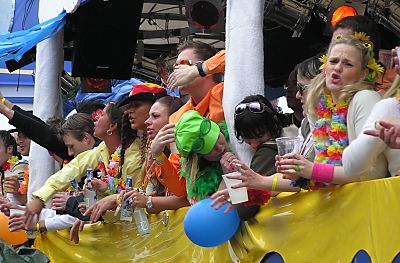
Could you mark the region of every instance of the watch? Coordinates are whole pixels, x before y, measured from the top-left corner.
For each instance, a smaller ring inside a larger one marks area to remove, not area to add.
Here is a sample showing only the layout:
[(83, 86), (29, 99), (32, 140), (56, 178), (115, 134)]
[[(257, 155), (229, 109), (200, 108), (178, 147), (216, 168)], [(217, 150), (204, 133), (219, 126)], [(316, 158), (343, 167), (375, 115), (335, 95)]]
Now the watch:
[(196, 66), (198, 70), (198, 72), (201, 77), (205, 77), (207, 75), (204, 71), (202, 66), (203, 66), (204, 61), (199, 61), (195, 63)]
[(153, 206), (152, 200), (152, 196), (148, 196), (148, 198), (146, 204), (147, 209), (148, 208), (152, 208)]

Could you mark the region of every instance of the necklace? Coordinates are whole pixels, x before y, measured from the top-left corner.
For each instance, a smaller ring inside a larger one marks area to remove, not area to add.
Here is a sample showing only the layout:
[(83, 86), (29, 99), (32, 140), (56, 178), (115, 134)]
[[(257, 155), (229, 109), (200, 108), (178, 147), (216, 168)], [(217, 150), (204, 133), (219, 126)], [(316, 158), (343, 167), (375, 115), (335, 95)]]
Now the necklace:
[(313, 132), (313, 139), (315, 143), (315, 150), (316, 156), (315, 161), (319, 163), (324, 163), (333, 164), (337, 166), (342, 166), (342, 155), (343, 151), (348, 145), (347, 122), (348, 102), (340, 102), (336, 104), (333, 103), (331, 95), (327, 94), (323, 94), (320, 100), (316, 111), (318, 118), (317, 122), (315, 124), (315, 128)]

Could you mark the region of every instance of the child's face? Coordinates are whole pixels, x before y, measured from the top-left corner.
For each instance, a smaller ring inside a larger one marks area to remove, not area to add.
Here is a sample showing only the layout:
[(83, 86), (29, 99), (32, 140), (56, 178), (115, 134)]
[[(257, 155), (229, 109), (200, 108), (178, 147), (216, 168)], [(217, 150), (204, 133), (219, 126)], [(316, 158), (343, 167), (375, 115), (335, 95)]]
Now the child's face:
[(3, 141), (0, 140), (0, 166), (1, 166), (6, 162), (7, 162), (10, 157), (11, 157), (12, 153), (12, 146), (9, 146), (7, 149), (4, 145)]
[(226, 141), (224, 136), (221, 132), (216, 143), (214, 147), (211, 152), (206, 155), (203, 156), (206, 160), (211, 161), (219, 161), (224, 153), (227, 152), (228, 149)]
[(266, 142), (271, 139), (270, 135), (267, 133), (265, 133), (262, 137), (254, 139), (246, 139), (245, 137), (244, 142), (249, 145), (250, 145), (252, 149), (257, 150), (257, 149), (262, 143)]

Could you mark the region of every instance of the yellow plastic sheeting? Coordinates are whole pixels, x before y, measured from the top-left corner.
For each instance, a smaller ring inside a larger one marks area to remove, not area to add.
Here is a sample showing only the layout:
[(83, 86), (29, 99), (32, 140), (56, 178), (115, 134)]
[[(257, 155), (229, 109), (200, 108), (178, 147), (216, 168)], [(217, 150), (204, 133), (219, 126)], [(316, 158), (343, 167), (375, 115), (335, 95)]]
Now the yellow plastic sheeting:
[(105, 263), (116, 262), (120, 263), (125, 262), (216, 262), (231, 262), (227, 243), (215, 248), (202, 248), (192, 243), (186, 236), (183, 229), (183, 220), (188, 208), (184, 208), (177, 211), (168, 211), (169, 218), (167, 226), (163, 224), (163, 214), (153, 215), (148, 219), (151, 224), (151, 234), (145, 237), (138, 236), (136, 227), (134, 223), (130, 224), (118, 223), (114, 224), (100, 223), (85, 226), (84, 232), (80, 232), (80, 243), (76, 245), (69, 240), (69, 231), (67, 230), (46, 233), (37, 237), (35, 241), (35, 247), (39, 249), (47, 255), (52, 262), (60, 263), (65, 262), (88, 262)]
[(269, 252), (278, 252), (287, 263), (296, 262), (341, 262), (350, 263), (357, 252), (363, 249), (369, 254), (373, 262), (391, 262), (400, 250), (400, 177), (391, 178), (326, 188), (318, 191), (290, 194), (282, 194), (273, 199), (261, 209), (253, 222), (246, 222), (231, 241), (235, 254), (244, 262), (259, 262)]

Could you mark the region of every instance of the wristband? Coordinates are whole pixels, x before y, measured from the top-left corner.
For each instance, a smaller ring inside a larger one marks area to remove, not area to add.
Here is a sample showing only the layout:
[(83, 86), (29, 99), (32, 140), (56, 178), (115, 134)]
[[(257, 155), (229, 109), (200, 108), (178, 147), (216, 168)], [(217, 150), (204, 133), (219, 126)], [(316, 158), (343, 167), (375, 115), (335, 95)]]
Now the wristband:
[(5, 102), (6, 98), (4, 96), (1, 100), (1, 103), (4, 104), (5, 104)]
[(153, 158), (153, 161), (154, 159), (157, 163), (161, 163), (164, 159), (164, 156), (162, 152), (160, 152), (158, 156)]
[(198, 70), (198, 72), (201, 77), (205, 77), (207, 75), (204, 71), (202, 67), (202, 66), (204, 62), (203, 61), (199, 61), (195, 63), (196, 66)]
[(334, 165), (332, 164), (323, 164), (315, 162), (314, 161), (311, 179), (317, 182), (329, 183), (332, 182), (334, 174)]
[(117, 194), (116, 199), (115, 197), (115, 202), (118, 207), (119, 204), (119, 200), (120, 194)]
[(39, 220), (36, 224), (36, 231), (39, 233), (41, 233), (40, 229), (40, 225)]
[(278, 179), (278, 175), (274, 175), (274, 178), (273, 179), (271, 191), (275, 191)]

